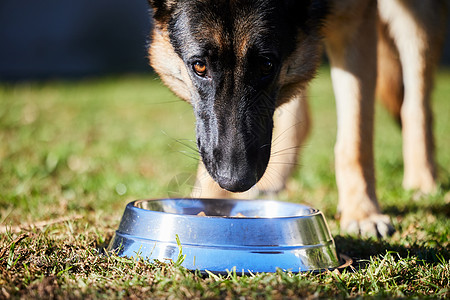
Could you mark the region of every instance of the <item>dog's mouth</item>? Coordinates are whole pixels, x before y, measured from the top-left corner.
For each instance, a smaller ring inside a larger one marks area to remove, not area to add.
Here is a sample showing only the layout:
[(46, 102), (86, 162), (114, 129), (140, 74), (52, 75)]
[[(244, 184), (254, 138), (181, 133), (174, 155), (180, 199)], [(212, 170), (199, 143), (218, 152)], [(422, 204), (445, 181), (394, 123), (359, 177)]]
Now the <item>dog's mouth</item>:
[(213, 161), (208, 160), (208, 162), (204, 164), (213, 178), (219, 185), (221, 187), (231, 192), (245, 192), (254, 186), (264, 174), (269, 160), (270, 152), (260, 151), (256, 154), (249, 154), (249, 152), (240, 154), (236, 153), (232, 154), (229, 159), (222, 159), (217, 160), (215, 156)]
[(226, 143), (223, 145), (218, 145), (211, 150), (204, 147), (199, 147), (203, 162), (211, 177), (218, 183), (220, 187), (231, 192), (245, 192), (254, 186), (262, 177), (267, 167), (270, 156), (270, 142), (264, 147), (253, 145), (244, 149)]

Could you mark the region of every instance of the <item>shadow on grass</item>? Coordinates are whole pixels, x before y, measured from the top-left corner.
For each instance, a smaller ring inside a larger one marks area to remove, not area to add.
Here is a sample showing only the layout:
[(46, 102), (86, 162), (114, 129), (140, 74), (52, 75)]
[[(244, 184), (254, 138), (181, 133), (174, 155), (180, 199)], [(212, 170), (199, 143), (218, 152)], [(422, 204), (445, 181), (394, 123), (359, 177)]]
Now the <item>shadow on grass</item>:
[(426, 200), (422, 200), (418, 202), (411, 201), (407, 204), (403, 205), (383, 205), (383, 213), (393, 216), (404, 216), (408, 214), (415, 213), (430, 213), (436, 216), (441, 216), (450, 217), (450, 203), (426, 203)]
[(450, 192), (450, 170), (440, 164), (438, 164), (437, 166), (438, 172), (437, 170), (438, 176), (438, 180), (440, 183), (441, 188), (444, 192)]
[(410, 257), (414, 257), (425, 262), (434, 264), (442, 262), (442, 259), (446, 260), (450, 259), (450, 250), (442, 247), (437, 248), (433, 248), (415, 244), (409, 245), (403, 245), (393, 242), (369, 238), (367, 239), (345, 235), (347, 236), (335, 236), (334, 238), (338, 252), (347, 255), (353, 259), (354, 263), (353, 265), (358, 269), (359, 266), (363, 267), (372, 256), (384, 255), (389, 251), (397, 252), (402, 258)]
[(102, 241), (97, 241), (94, 246), (100, 255), (104, 255), (107, 254), (107, 249), (110, 243), (114, 237), (114, 232), (112, 231), (110, 232), (108, 232)]

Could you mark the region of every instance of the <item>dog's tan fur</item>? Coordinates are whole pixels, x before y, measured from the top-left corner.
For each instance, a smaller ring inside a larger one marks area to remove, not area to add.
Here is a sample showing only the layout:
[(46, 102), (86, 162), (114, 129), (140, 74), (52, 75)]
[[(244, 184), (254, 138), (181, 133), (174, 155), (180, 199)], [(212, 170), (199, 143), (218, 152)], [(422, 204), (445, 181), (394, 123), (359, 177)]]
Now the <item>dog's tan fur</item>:
[(175, 52), (171, 44), (166, 29), (161, 27), (161, 24), (155, 24), (155, 28), (152, 35), (152, 45), (149, 50), (149, 54), (151, 65), (158, 73), (165, 84), (180, 98), (188, 102), (190, 101), (190, 91), (192, 88), (192, 83), (189, 77), (185, 66), (183, 62)]
[[(394, 115), (401, 119), (403, 134), (403, 150), (405, 170), (403, 187), (429, 193), (436, 189), (436, 175), (433, 153), (432, 123), (430, 97), (434, 71), (442, 42), (444, 17), (443, 13), (443, 1), (402, 0), (374, 0), (334, 0), (331, 12), (323, 29), (325, 48), (331, 63), (331, 73), (336, 100), (338, 123), (337, 141), (335, 148), (335, 162), (337, 183), (339, 192), (339, 210), (341, 214), (341, 228), (345, 231), (376, 235), (385, 235), (391, 230), (389, 218), (381, 213), (376, 196), (373, 151), (374, 98), (377, 80), (377, 64), (379, 69), (378, 78), (378, 91)], [(297, 42), (302, 44), (299, 50), (283, 63), (280, 81), (282, 87), (275, 114), (272, 155), (265, 175), (251, 191), (236, 197), (254, 197), (262, 193), (276, 193), (283, 188), (297, 160), (299, 147), (307, 136), (310, 125), (305, 82), (311, 79), (320, 57), (320, 49), (309, 45), (309, 36), (301, 36)], [(183, 62), (175, 53), (161, 24), (156, 24), (150, 55), (152, 65), (161, 76), (163, 80), (178, 96), (189, 101), (192, 85)], [(196, 191), (201, 190), (201, 197), (234, 197), (230, 193), (221, 189), (210, 177), (201, 163), (198, 170)], [(309, 68), (308, 78), (299, 78), (298, 68)], [(377, 60), (377, 44), (381, 58)], [(276, 117), (283, 111), (283, 118)], [(245, 43), (241, 43), (241, 48), (245, 48)]]
[(392, 37), (399, 54), (399, 58), (402, 69), (404, 89), (404, 97), (400, 113), (402, 122), (404, 169), (404, 175), (403, 186), (408, 189), (417, 189), (426, 193), (434, 191), (436, 187), (436, 173), (433, 155), (434, 149), (432, 131), (432, 114), (430, 104), (430, 96), (433, 83), (433, 73), (437, 63), (443, 41), (444, 15), (444, 2), (438, 1), (421, 1), (417, 0), (403, 1), (397, 1), (379, 0), (379, 16), (383, 23), (388, 24), (388, 32)]

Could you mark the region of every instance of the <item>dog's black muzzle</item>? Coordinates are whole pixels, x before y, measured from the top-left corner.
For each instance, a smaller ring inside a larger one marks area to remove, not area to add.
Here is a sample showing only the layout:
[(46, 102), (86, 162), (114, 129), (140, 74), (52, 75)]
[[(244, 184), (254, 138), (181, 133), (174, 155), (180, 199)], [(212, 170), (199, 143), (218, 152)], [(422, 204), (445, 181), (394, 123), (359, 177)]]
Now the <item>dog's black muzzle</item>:
[(223, 188), (232, 192), (243, 192), (248, 190), (256, 184), (266, 171), (270, 156), (273, 121), (273, 108), (268, 108), (258, 103), (252, 103), (241, 109), (231, 109), (211, 110), (207, 115), (204, 110), (201, 114), (196, 113), (197, 117), (197, 144), (204, 164), (211, 177)]

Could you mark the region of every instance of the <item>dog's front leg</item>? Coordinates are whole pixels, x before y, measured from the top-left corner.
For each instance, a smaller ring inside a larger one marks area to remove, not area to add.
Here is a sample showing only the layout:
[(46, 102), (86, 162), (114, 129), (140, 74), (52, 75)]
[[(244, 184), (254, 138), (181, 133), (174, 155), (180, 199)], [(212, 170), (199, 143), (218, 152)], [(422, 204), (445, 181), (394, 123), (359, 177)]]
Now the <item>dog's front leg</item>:
[(386, 25), (398, 49), (402, 66), (404, 88), (405, 92), (403, 104), (401, 108), (401, 114), (403, 137), (404, 177), (403, 186), (408, 189), (417, 189), (425, 193), (436, 192), (436, 174), (434, 158), (434, 150), (432, 130), (432, 114), (430, 101), (433, 82), (433, 73), (436, 67), (442, 45), (445, 25), (444, 6), (443, 1), (405, 1), (383, 0), (378, 2), (380, 17)]
[(341, 229), (347, 232), (368, 235), (388, 235), (392, 229), (389, 218), (381, 214), (375, 191), (375, 185), (373, 147), (374, 96), (376, 77), (376, 10), (375, 1), (354, 1), (353, 10), (344, 9), (331, 19), (326, 30), (326, 45), (332, 68), (331, 72), (336, 100), (338, 121), (337, 141), (335, 147), (335, 157), (336, 177), (339, 193), (339, 209), (341, 216)]

